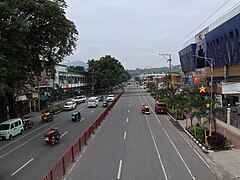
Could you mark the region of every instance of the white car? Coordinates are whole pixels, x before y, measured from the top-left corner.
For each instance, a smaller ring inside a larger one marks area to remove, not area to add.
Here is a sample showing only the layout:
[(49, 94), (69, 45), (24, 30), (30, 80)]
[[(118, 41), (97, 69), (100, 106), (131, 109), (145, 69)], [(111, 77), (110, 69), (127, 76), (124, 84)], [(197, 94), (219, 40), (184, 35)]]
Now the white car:
[(82, 96), (77, 96), (72, 99), (72, 101), (76, 102), (78, 104), (82, 103), (86, 101), (86, 96), (84, 95), (80, 95)]
[(110, 94), (112, 95), (108, 95), (107, 100), (109, 102), (113, 102), (114, 100), (114, 95)]
[(78, 96), (74, 97), (71, 101), (73, 101), (77, 103), (78, 104), (82, 103), (83, 101), (80, 96)]
[(81, 99), (81, 102), (85, 102), (86, 100), (86, 96), (84, 95), (79, 95), (81, 96), (77, 96)]
[(69, 101), (64, 104), (64, 108), (62, 109), (67, 110), (71, 110), (76, 109), (76, 102), (72, 101)]

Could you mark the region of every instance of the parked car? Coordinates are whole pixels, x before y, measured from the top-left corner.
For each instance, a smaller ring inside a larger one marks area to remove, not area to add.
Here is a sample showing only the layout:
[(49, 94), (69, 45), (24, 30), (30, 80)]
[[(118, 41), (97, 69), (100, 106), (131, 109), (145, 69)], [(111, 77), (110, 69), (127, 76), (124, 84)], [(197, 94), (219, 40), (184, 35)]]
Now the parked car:
[(79, 97), (83, 103), (84, 102), (85, 102), (87, 98), (86, 97), (85, 95), (80, 95)]
[(167, 104), (166, 106), (165, 102), (161, 102), (157, 101), (155, 105), (155, 112), (158, 113), (167, 113), (168, 111)]
[(114, 100), (114, 95), (110, 94), (112, 95), (108, 95), (107, 100), (109, 102), (113, 102)]
[(75, 97), (70, 101), (73, 101), (77, 103), (75, 104), (79, 104), (83, 102), (81, 98), (79, 97), (81, 96), (77, 96)]
[(9, 140), (13, 138), (15, 136), (19, 134), (22, 134), (24, 130), (24, 127), (23, 122), (21, 118), (16, 118), (14, 119), (10, 119), (1, 123), (0, 126), (0, 137), (4, 139), (9, 139)]
[(76, 102), (72, 101), (69, 101), (65, 103), (64, 106), (63, 110), (71, 110), (76, 109)]

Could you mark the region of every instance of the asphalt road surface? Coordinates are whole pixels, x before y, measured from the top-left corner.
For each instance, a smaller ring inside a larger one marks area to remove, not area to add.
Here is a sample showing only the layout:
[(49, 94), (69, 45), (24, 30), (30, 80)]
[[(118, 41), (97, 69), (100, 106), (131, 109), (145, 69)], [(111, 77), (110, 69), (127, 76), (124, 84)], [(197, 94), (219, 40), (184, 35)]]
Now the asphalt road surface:
[[(9, 180), (7, 179), (16, 180), (41, 180), (48, 172), (51, 168), (73, 144), (87, 129), (97, 118), (105, 109), (101, 105), (101, 101), (98, 108), (87, 108), (87, 103), (83, 103), (78, 105), (76, 110), (80, 111), (82, 115), (82, 118), (80, 122), (72, 122), (71, 117), (72, 111), (65, 111), (61, 113), (54, 116), (54, 121), (47, 123), (42, 123), (39, 116), (39, 121), (34, 124), (33, 128), (28, 130), (24, 131), (23, 135), (16, 136), (11, 140), (0, 140), (0, 180)], [(53, 146), (45, 143), (44, 138), (44, 132), (54, 127), (59, 127), (62, 137), (59, 144)]]
[[(77, 159), (75, 164), (70, 168), (67, 174), (64, 178), (66, 180), (74, 180), (78, 179), (85, 180), (112, 180), (116, 179), (127, 180), (194, 180), (211, 180), (218, 179), (218, 176), (204, 158), (202, 154), (195, 149), (180, 127), (171, 120), (168, 115), (160, 114), (155, 114), (154, 109), (154, 99), (140, 88), (130, 85), (124, 90), (126, 91), (110, 113), (105, 119), (103, 124), (89, 142)], [(141, 104), (148, 104), (150, 107), (151, 115), (143, 115), (140, 108)]]

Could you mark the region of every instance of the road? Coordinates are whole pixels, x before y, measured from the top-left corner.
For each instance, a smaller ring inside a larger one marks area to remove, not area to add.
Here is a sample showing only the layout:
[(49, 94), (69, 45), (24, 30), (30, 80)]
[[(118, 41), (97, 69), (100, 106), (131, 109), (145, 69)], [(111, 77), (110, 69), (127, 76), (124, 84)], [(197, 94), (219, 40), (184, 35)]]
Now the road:
[[(88, 142), (88, 146), (85, 146), (73, 165), (68, 170), (67, 174), (63, 179), (70, 180), (112, 180), (116, 179), (127, 180), (153, 180), (158, 179), (169, 180), (182, 179), (186, 180), (191, 179), (197, 179), (212, 180), (217, 179), (217, 175), (206, 161), (202, 154), (197, 151), (179, 126), (166, 115), (158, 114), (154, 114), (154, 100), (145, 92), (141, 89), (131, 85), (126, 87), (126, 91), (116, 104), (97, 131)], [(34, 125), (33, 129), (27, 130), (21, 135), (16, 137), (11, 140), (0, 140), (0, 180), (10, 180), (40, 180), (73, 144), (89, 127), (105, 109), (101, 105), (96, 108), (87, 108), (86, 103), (78, 105), (77, 110), (81, 111), (83, 119), (79, 122), (71, 122), (71, 111), (63, 112), (54, 116), (54, 120), (49, 123), (45, 123), (39, 122)], [(44, 142), (44, 133), (52, 127), (59, 127), (63, 136), (59, 144), (53, 146), (49, 145)], [(141, 104), (149, 104), (151, 115), (142, 115), (140, 107)], [(224, 179), (231, 179), (226, 176)]]
[[(32, 129), (24, 131), (23, 135), (16, 136), (11, 140), (0, 140), (0, 180), (7, 180), (9, 179), (14, 180), (21, 180), (19, 179), (28, 180), (41, 180), (47, 173), (50, 169), (62, 156), (72, 145), (86, 130), (97, 118), (105, 109), (99, 103), (99, 107), (95, 108), (87, 108), (87, 103), (83, 103), (78, 105), (76, 110), (80, 111), (82, 115), (82, 120), (79, 122), (71, 122), (71, 115), (72, 111), (66, 111), (56, 115), (54, 115), (54, 120), (49, 123), (42, 123), (39, 118), (39, 122), (35, 123)], [(44, 133), (52, 127), (59, 127), (62, 137), (60, 143), (54, 146), (49, 145), (44, 142)]]
[[(218, 179), (216, 174), (202, 156), (193, 146), (188, 140), (186, 135), (179, 126), (166, 115), (158, 114), (154, 114), (154, 100), (145, 92), (132, 85), (125, 88), (126, 91), (105, 120), (103, 124), (95, 135), (89, 142), (77, 159), (75, 163), (64, 178), (66, 180), (73, 180), (77, 179), (86, 180), (112, 180), (116, 179), (127, 180), (178, 180), (211, 180)], [(150, 105), (151, 115), (142, 115), (140, 107), (142, 103)]]

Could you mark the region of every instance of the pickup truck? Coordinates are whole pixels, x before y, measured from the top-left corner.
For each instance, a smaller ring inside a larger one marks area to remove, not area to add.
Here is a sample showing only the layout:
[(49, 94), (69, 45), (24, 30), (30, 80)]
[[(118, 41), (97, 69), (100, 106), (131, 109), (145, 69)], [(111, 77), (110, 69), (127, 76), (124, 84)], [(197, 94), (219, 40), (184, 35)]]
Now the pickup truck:
[(168, 109), (165, 103), (163, 102), (159, 102), (157, 101), (155, 105), (155, 112), (158, 113), (167, 113), (168, 111)]

